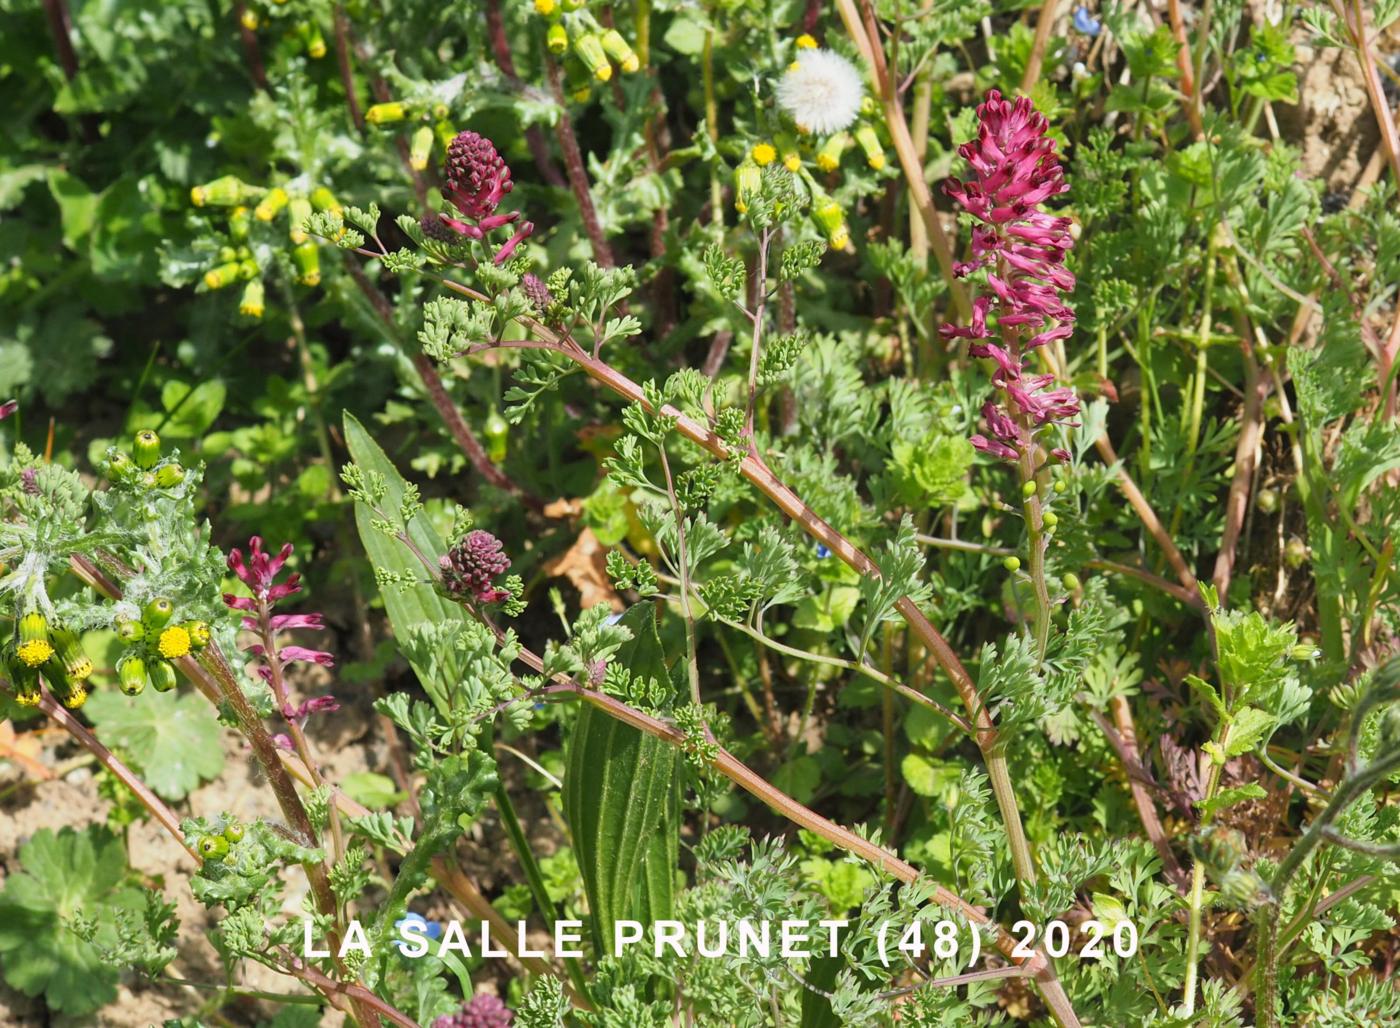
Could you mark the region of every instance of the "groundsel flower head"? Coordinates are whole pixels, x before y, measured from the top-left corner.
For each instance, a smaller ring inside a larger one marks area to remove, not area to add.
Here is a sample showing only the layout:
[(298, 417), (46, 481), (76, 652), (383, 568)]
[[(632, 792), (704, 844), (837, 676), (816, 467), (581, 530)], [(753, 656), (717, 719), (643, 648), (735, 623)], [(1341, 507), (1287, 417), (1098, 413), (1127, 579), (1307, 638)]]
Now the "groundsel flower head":
[(855, 120), (859, 112), (863, 96), (863, 82), (860, 74), (851, 62), (836, 52), (824, 49), (804, 49), (779, 82), (776, 94), (778, 103), (802, 129), (821, 135), (827, 135), (847, 129)]

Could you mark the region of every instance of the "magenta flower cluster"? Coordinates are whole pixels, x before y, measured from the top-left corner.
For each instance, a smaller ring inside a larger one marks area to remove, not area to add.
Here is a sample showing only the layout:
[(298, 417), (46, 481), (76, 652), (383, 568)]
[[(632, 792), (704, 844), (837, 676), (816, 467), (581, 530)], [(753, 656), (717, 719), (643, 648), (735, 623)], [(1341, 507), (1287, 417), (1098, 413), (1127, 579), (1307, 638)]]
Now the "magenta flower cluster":
[(488, 531), (472, 530), (438, 561), (444, 589), (455, 596), (469, 598), (481, 603), (499, 602), (508, 598), (510, 593), (494, 586), (494, 580), (507, 571), (512, 563), (502, 551), (502, 542)]
[[(959, 278), (985, 267), (988, 292), (974, 299), (971, 321), (966, 325), (943, 325), (941, 332), (946, 339), (967, 338), (971, 356), (993, 359), (998, 365), (992, 383), (1003, 393), (1003, 403), (988, 399), (982, 410), (989, 434), (975, 434), (970, 441), (981, 451), (1012, 461), (1032, 450), (1037, 432), (1047, 424), (1069, 424), (1081, 408), (1072, 390), (1053, 386), (1054, 375), (1026, 375), (1022, 362), (1028, 351), (1071, 335), (1075, 315), (1061, 296), (1074, 288), (1075, 278), (1063, 265), (1072, 243), (1069, 218), (1050, 216), (1038, 205), (1068, 190), (1054, 140), (1046, 136), (1048, 122), (1025, 96), (1010, 102), (992, 89), (978, 109), (979, 137), (959, 147), (959, 154), (967, 160), (975, 177), (967, 181), (950, 180), (944, 191), (980, 223), (972, 232), (971, 260), (954, 266)], [(1066, 451), (1055, 449), (1051, 456), (1068, 460)]]
[[(425, 215), (419, 223), (426, 236), (443, 241), (461, 238), (484, 240), (489, 232), (513, 223), (520, 217), (519, 212), (496, 214), (503, 199), (513, 188), (511, 171), (490, 141), (474, 132), (465, 131), (458, 134), (449, 145), (443, 171), (445, 182), (441, 192), (462, 217), (456, 218), (443, 214), (437, 216)], [(510, 257), (522, 241), (532, 234), (534, 225), (527, 221), (522, 223), (513, 236), (496, 251), (493, 260), (497, 266)]]
[(443, 1015), (433, 1021), (432, 1028), (510, 1028), (514, 1015), (498, 997), (486, 994), (478, 994), (463, 1004), (462, 1008), (453, 1014)]
[(7, 418), (16, 412), (19, 406), (18, 401), (12, 399), (0, 405), (0, 420)]
[(331, 695), (316, 696), (298, 705), (290, 704), (283, 673), (288, 665), (298, 662), (312, 663), (328, 668), (335, 665), (332, 653), (297, 645), (278, 645), (277, 633), (288, 630), (325, 628), (323, 618), (320, 613), (274, 614), (272, 609), (279, 601), (300, 591), (300, 576), (291, 572), (283, 582), (276, 582), (294, 549), (288, 542), (275, 555), (263, 549), (263, 540), (255, 535), (249, 542), (249, 553), (246, 561), (241, 550), (233, 548), (227, 558), (227, 566), (254, 594), (250, 597), (224, 593), (223, 600), (228, 607), (245, 612), (242, 627), (258, 637), (243, 649), (262, 659), (256, 671), (271, 686), (284, 718), (300, 726), (313, 714), (339, 710), (339, 702)]

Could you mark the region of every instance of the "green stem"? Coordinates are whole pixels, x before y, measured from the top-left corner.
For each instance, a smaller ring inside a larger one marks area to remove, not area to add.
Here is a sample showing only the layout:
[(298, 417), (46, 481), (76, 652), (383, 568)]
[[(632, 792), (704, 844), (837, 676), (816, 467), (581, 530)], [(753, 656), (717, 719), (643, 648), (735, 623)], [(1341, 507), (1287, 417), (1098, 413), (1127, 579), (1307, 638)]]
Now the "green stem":
[[(1203, 860), (1196, 859), (1193, 864), (1191, 884), (1188, 900), (1188, 928), (1185, 978), (1183, 984), (1183, 1003), (1185, 1014), (1189, 1016), (1195, 1012), (1198, 970), (1204, 902), (1205, 869)], [(1212, 759), (1204, 796), (1205, 802), (1213, 798), (1219, 786), (1223, 765)], [(1217, 742), (1222, 751), (1229, 734), (1228, 725)], [(1209, 815), (1202, 815), (1200, 827), (1204, 829), (1210, 821)]]

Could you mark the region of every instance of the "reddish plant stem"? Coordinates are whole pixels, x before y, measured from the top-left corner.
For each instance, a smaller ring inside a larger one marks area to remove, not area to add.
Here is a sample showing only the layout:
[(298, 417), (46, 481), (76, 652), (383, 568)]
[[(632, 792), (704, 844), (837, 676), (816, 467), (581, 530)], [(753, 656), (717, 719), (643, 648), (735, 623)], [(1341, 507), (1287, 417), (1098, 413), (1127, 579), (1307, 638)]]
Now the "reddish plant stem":
[(563, 155), (565, 170), (569, 185), (574, 194), (585, 233), (588, 237), (597, 263), (604, 268), (616, 268), (616, 261), (599, 220), (592, 196), (585, 163), (574, 130), (572, 118), (568, 111), (559, 65), (547, 51), (544, 58), (550, 90), (560, 111), (556, 134)]
[(1095, 711), (1094, 718), (1124, 765), (1130, 791), (1144, 829), (1160, 858), (1167, 877), (1184, 895), (1189, 886), (1189, 878), (1177, 859), (1158, 816), (1153, 798), (1147, 787), (1150, 777), (1141, 761), (1131, 709), (1126, 698), (1119, 696), (1109, 701), (1114, 723)]
[(358, 1008), (355, 1016), (363, 1028), (377, 1028), (381, 1017), (405, 1028), (419, 1028), (418, 1023), (364, 987), (351, 982), (338, 981), (329, 977), (312, 964), (299, 957), (284, 947), (282, 951), (285, 962), (281, 969), (286, 973), (301, 980), (329, 998), (342, 997), (353, 1007)]
[(1047, 48), (1060, 0), (1044, 0), (1037, 20), (1035, 33), (1020, 87), (1021, 94), (1028, 94), (1039, 80), (1042, 70), (1045, 52)]
[(1196, 138), (1202, 138), (1204, 134), (1202, 111), (1202, 100), (1195, 83), (1192, 56), (1179, 0), (1168, 0), (1168, 16), (1173, 36), (1177, 45), (1177, 63), (1180, 73), (1180, 88), (1185, 100), (1185, 112)]
[[(517, 72), (505, 27), (499, 0), (485, 0), (485, 16), (493, 57), (503, 76), (514, 89), (522, 88), (522, 83)], [(524, 129), (524, 136), (537, 169), (545, 181), (553, 188), (567, 188), (567, 183), (551, 159), (544, 133), (538, 125), (532, 125)]]
[(57, 58), (67, 80), (72, 81), (77, 75), (79, 67), (77, 57), (72, 42), (72, 32), (71, 17), (65, 0), (44, 0), (43, 5), (50, 32), (53, 38)]
[[(534, 510), (543, 510), (543, 501), (517, 484), (495, 465), (463, 417), (448, 392), (432, 360), (419, 351), (411, 354), (410, 358), (421, 379), (430, 401), (443, 421), (450, 435), (478, 473), (494, 486), (514, 496)], [(346, 262), (347, 270), (369, 302), (395, 342), (400, 342), (392, 305), (388, 299), (368, 278), (355, 262)]]
[(243, 21), (247, 6), (240, 1), (234, 3), (233, 14), (238, 23), (241, 41), (249, 72), (256, 86), (266, 92), (269, 87), (256, 33), (245, 25)]
[(178, 818), (160, 798), (129, 768), (106, 747), (101, 741), (68, 710), (55, 700), (49, 691), (41, 689), (39, 708), (73, 737), (96, 758), (99, 763), (123, 783), (152, 815), (198, 864), (201, 859), (180, 830)]
[(1157, 517), (1150, 504), (1121, 462), (1106, 433), (1095, 440), (1095, 446), (1103, 460), (1109, 465), (1118, 467), (1117, 476), (1119, 488), (1152, 538), (1164, 555), (1184, 588), (1192, 595), (1196, 594), (1197, 580), (1170, 535)]
[(336, 55), (347, 107), (356, 130), (363, 132), (365, 125), (364, 119), (357, 95), (354, 78), (353, 58), (349, 43), (349, 25), (343, 4), (337, 3), (334, 8), (333, 17)]

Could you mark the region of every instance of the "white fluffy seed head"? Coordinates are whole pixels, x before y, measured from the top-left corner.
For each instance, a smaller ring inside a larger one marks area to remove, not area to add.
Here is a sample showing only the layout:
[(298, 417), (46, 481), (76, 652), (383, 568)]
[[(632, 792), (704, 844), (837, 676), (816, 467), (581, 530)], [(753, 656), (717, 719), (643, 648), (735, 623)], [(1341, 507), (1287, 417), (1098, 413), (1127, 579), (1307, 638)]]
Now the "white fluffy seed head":
[(848, 128), (858, 115), (863, 95), (863, 83), (859, 72), (844, 56), (826, 49), (802, 50), (797, 59), (780, 80), (776, 94), (778, 102), (800, 127), (820, 135), (828, 135)]

